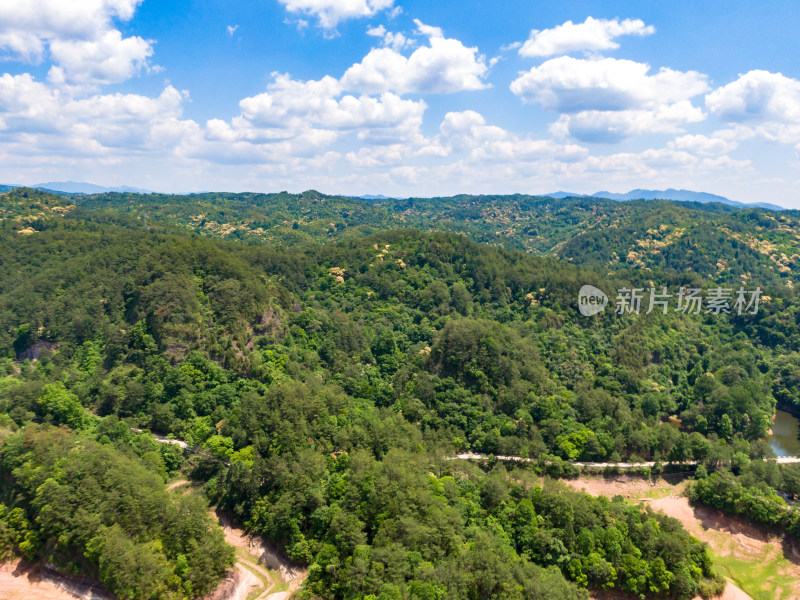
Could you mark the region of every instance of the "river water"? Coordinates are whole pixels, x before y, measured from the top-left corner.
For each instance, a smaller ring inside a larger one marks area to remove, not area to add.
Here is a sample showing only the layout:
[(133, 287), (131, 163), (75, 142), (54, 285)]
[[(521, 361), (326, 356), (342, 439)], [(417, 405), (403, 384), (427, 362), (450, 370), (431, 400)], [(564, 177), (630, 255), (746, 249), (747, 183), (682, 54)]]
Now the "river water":
[(777, 456), (800, 456), (800, 440), (798, 440), (798, 433), (800, 433), (800, 421), (789, 413), (781, 410), (777, 410), (775, 420), (772, 429), (773, 433), (769, 438), (770, 445)]

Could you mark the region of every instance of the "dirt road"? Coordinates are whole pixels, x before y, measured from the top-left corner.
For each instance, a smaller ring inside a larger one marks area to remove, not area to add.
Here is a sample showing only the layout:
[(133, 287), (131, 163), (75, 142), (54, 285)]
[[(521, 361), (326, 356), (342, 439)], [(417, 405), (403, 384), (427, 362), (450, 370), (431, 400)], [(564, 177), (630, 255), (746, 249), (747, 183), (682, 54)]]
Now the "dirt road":
[(229, 516), (222, 512), (216, 510), (212, 513), (217, 518), (224, 532), (226, 541), (237, 549), (237, 555), (240, 563), (253, 570), (267, 581), (265, 593), (259, 596), (259, 600), (264, 600), (273, 597), (266, 595), (279, 584), (285, 584), (290, 592), (297, 590), (302, 584), (307, 574), (305, 570), (299, 569), (287, 561), (257, 536), (250, 536), (241, 528), (235, 527)]
[[(307, 574), (305, 570), (297, 569), (256, 536), (250, 536), (241, 528), (235, 526), (230, 516), (221, 511), (214, 509), (210, 513), (219, 523), (224, 533), (226, 542), (235, 548), (237, 561), (233, 572), (211, 593), (205, 596), (202, 600), (285, 600), (301, 586)], [(192, 491), (191, 482), (180, 479), (168, 484), (167, 489), (176, 493), (186, 493)]]

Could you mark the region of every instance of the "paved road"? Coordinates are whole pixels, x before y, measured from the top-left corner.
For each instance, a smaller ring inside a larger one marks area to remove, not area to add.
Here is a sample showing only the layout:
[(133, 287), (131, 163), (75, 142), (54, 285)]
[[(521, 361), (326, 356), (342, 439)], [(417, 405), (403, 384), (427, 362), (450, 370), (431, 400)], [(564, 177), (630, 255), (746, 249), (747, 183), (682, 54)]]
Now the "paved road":
[[(633, 463), (627, 462), (574, 462), (568, 463), (577, 466), (599, 468), (609, 468), (630, 469), (646, 467), (655, 467), (656, 461), (646, 461)], [(500, 455), (495, 455), (494, 458), (501, 461), (506, 461), (530, 463), (538, 462), (541, 459), (514, 456)], [(451, 459), (475, 460), (477, 461), (490, 459), (491, 455), (471, 453), (462, 453), (454, 455)], [(773, 459), (764, 459), (782, 463), (800, 463), (800, 457), (790, 456)], [(678, 462), (661, 462), (662, 465), (668, 464), (675, 465), (697, 465), (698, 461), (680, 461)]]
[[(656, 465), (656, 461), (635, 462), (578, 462), (569, 463), (579, 467), (632, 469), (644, 467), (652, 467)], [(532, 458), (503, 455), (494, 455), (495, 459), (502, 461), (529, 463), (539, 462), (539, 458)], [(158, 442), (177, 445), (184, 449), (188, 447), (187, 443), (181, 440), (166, 437), (159, 434), (151, 433)], [(487, 460), (492, 457), (486, 454), (466, 453), (455, 454), (451, 459), (480, 460)], [(767, 459), (781, 464), (792, 463), (800, 463), (800, 456), (786, 456), (773, 459)], [(678, 461), (676, 462), (664, 462), (660, 464), (682, 465), (691, 466), (699, 463), (695, 461)], [(141, 433), (141, 429), (133, 428), (133, 431)]]

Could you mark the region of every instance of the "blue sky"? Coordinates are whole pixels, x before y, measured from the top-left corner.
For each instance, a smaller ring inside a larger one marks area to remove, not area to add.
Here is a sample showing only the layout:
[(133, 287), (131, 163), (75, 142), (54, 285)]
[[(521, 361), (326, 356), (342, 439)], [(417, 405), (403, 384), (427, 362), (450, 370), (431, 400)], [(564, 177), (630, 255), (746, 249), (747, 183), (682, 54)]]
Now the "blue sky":
[(708, 191), (746, 202), (766, 201), (800, 209), (800, 35), (800, 3), (769, 1), (594, 2), (341, 0), (4, 0), (0, 5), (0, 182), (29, 184), (58, 180), (82, 180), (107, 185), (130, 185), (164, 192), (318, 190), (328, 193), (432, 196), (459, 193), (544, 193), (561, 189), (584, 193), (672, 187)]

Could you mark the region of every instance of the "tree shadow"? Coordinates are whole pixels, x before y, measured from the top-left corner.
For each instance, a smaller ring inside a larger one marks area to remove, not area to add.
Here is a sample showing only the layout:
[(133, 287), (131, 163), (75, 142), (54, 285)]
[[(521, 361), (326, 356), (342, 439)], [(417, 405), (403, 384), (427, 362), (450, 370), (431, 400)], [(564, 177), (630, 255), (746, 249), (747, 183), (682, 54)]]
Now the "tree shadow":
[(721, 531), (733, 536), (741, 534), (763, 543), (776, 543), (780, 544), (783, 556), (795, 565), (800, 566), (800, 542), (788, 533), (778, 528), (768, 527), (751, 523), (738, 516), (727, 515), (722, 511), (714, 507), (698, 503), (690, 505), (696, 517), (700, 522), (704, 530)]
[(19, 559), (11, 573), (15, 577), (26, 577), (31, 584), (41, 580), (41, 574), (38, 565), (31, 563), (24, 559)]

